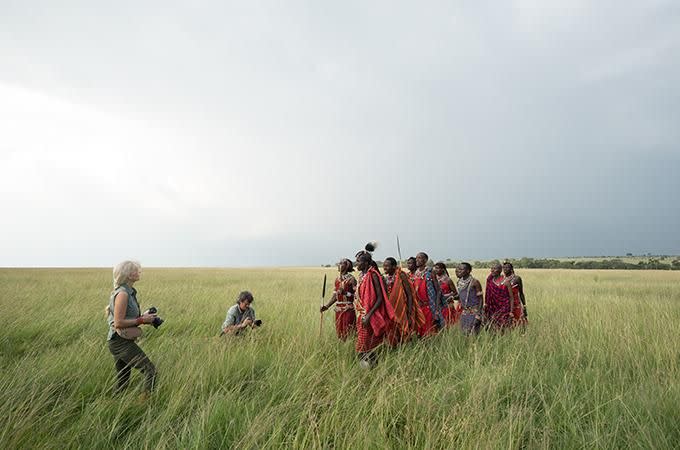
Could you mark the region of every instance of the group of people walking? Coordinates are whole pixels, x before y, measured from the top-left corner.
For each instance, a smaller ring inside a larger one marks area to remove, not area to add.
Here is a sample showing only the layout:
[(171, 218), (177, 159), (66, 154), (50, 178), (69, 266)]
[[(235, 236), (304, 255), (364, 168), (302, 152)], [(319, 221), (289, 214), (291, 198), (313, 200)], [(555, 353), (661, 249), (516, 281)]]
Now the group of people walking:
[(338, 263), (339, 276), (335, 279), (335, 289), (329, 302), (321, 306), (322, 313), (335, 306), (335, 324), (338, 338), (344, 341), (356, 333), (356, 350), (363, 367), (373, 367), (377, 362), (375, 350), (383, 343), (395, 347), (415, 337), (423, 338), (435, 335), (446, 327), (458, 326), (466, 335), (475, 334), (484, 326), (492, 330), (501, 332), (514, 327), (525, 327), (527, 323), (526, 305), (522, 280), (514, 271), (512, 263), (494, 263), (486, 280), (486, 290), (482, 289), (481, 283), (471, 275), (472, 266), (464, 261), (455, 268), (456, 282), (451, 278), (444, 262), (438, 262), (432, 267), (428, 266), (429, 256), (423, 252), (407, 259), (407, 271), (402, 270), (394, 257), (384, 259), (382, 275), (372, 256), (374, 244), (368, 244), (365, 249), (356, 254), (356, 267), (359, 272), (358, 281), (352, 274), (355, 265), (346, 257)]
[[(338, 338), (345, 340), (356, 334), (356, 348), (362, 367), (373, 367), (377, 361), (375, 350), (384, 343), (392, 347), (398, 346), (415, 337), (423, 338), (435, 335), (446, 327), (459, 326), (465, 334), (477, 334), (482, 326), (499, 331), (518, 326), (526, 327), (527, 317), (522, 279), (516, 275), (510, 262), (494, 264), (486, 281), (485, 296), (480, 282), (471, 275), (472, 266), (464, 262), (458, 265), (455, 271), (457, 282), (452, 280), (444, 263), (438, 262), (431, 269), (428, 265), (429, 257), (424, 251), (407, 260), (408, 271), (402, 270), (396, 259), (390, 256), (384, 260), (382, 275), (372, 256), (374, 246), (370, 244), (357, 254), (355, 263), (345, 258), (338, 263), (339, 276), (335, 279), (335, 289), (329, 302), (321, 306), (321, 313), (335, 305), (335, 324)], [(142, 312), (134, 285), (141, 277), (141, 266), (135, 261), (125, 261), (113, 267), (113, 288), (106, 311), (109, 328), (107, 338), (109, 350), (114, 358), (117, 375), (117, 392), (127, 388), (133, 366), (144, 373), (146, 392), (152, 391), (157, 380), (157, 369), (135, 341), (142, 333), (140, 325), (160, 326), (163, 322), (154, 307)], [(255, 312), (252, 308), (253, 296), (249, 291), (243, 291), (228, 312), (220, 334), (238, 334), (246, 328), (260, 326), (262, 321), (255, 318)], [(355, 265), (359, 272), (358, 280), (352, 275)]]

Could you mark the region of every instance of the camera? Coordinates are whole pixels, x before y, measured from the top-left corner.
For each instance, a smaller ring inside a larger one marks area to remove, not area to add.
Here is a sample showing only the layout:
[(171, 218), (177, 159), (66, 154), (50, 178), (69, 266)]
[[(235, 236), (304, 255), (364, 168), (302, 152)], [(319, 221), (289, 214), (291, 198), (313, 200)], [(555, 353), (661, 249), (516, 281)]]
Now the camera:
[[(163, 319), (159, 317), (155, 317), (153, 320), (152, 324), (154, 328), (158, 328), (162, 325), (164, 321)], [(154, 305), (148, 309), (147, 313), (150, 314), (157, 314), (157, 309)]]
[(258, 319), (254, 321), (254, 326), (257, 327), (261, 326), (262, 324), (262, 320)]

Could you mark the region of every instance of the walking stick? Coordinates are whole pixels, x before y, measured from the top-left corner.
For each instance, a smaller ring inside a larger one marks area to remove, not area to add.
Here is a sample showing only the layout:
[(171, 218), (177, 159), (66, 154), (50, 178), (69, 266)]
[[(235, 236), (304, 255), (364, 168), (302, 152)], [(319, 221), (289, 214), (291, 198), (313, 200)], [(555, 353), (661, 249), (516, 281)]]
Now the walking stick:
[(402, 257), (400, 247), (400, 243), (398, 235), (396, 235), (397, 247), (399, 259), (399, 264), (400, 268), (404, 268), (402, 266)]
[[(324, 306), (325, 291), (326, 289), (327, 274), (324, 274), (323, 286), (322, 289), (321, 306)], [(320, 312), (320, 321), (319, 336), (320, 338), (322, 334), (323, 318), (323, 312)]]

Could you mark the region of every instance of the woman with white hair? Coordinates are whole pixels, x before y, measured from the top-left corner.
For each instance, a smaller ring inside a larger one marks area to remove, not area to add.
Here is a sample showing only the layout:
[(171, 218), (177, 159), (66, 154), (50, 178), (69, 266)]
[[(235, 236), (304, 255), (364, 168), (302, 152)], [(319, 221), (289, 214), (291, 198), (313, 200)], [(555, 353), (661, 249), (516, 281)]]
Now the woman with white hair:
[(146, 380), (145, 387), (147, 394), (153, 390), (157, 375), (155, 367), (135, 341), (141, 334), (140, 324), (152, 324), (157, 315), (146, 312), (142, 314), (136, 296), (137, 292), (133, 285), (140, 279), (141, 267), (139, 263), (134, 261), (123, 261), (113, 268), (113, 289), (107, 309), (109, 329), (108, 336), (108, 347), (114, 358), (117, 375), (117, 384), (116, 393), (123, 391), (128, 385), (132, 367), (144, 373)]

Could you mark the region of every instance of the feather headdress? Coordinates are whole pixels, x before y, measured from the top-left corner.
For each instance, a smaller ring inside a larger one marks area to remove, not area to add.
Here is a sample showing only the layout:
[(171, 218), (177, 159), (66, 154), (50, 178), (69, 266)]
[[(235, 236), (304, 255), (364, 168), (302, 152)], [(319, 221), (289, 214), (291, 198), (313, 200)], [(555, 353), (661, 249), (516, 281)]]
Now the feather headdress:
[(361, 255), (365, 254), (371, 257), (372, 257), (372, 252), (376, 250), (378, 245), (379, 244), (375, 241), (370, 241), (365, 245), (364, 250), (360, 250), (355, 256), (357, 258)]

